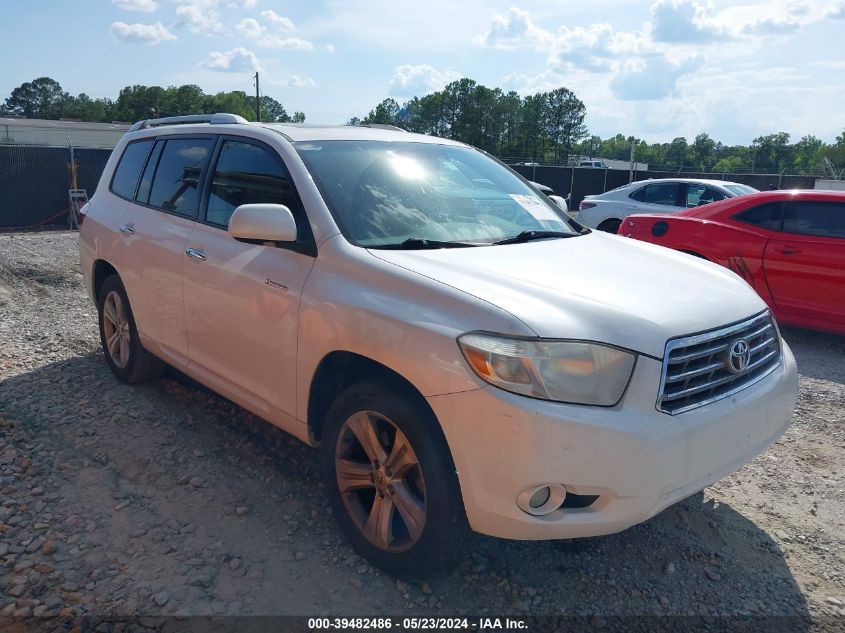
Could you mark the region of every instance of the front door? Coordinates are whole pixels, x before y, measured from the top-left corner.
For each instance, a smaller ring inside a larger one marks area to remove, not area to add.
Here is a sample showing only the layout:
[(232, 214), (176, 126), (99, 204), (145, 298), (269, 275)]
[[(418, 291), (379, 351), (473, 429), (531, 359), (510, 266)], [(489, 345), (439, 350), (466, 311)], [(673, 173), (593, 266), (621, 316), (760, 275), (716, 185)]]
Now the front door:
[(764, 256), (764, 268), (767, 282), (776, 305), (786, 314), (833, 323), (845, 323), (845, 213), (845, 203), (817, 201), (798, 201), (786, 203), (782, 232), (777, 234), (768, 242)]
[[(310, 232), (287, 169), (276, 152), (262, 143), (242, 138), (223, 138), (219, 144), (208, 188), (203, 216), (188, 240), (183, 277), (190, 363), (201, 371), (209, 372), (253, 401), (257, 398), (291, 415), (296, 414), (296, 367), (299, 297), (315, 260), (307, 247)], [(229, 219), (236, 207), (247, 203), (274, 203), (287, 205), (296, 216), (300, 239), (295, 243), (281, 245), (245, 243), (234, 239), (227, 231)]]

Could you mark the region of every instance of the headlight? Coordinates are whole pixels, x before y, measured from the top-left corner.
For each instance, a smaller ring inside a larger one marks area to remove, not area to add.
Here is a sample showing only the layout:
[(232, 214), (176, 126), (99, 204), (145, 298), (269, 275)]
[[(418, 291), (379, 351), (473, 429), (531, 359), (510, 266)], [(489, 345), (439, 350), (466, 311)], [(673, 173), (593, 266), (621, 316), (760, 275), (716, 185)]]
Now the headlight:
[(491, 384), (508, 391), (543, 399), (578, 404), (613, 406), (622, 398), (635, 365), (635, 354), (602, 344), (574, 341), (526, 340), (486, 334), (469, 333), (458, 338), (458, 342), (469, 364), (480, 377)]

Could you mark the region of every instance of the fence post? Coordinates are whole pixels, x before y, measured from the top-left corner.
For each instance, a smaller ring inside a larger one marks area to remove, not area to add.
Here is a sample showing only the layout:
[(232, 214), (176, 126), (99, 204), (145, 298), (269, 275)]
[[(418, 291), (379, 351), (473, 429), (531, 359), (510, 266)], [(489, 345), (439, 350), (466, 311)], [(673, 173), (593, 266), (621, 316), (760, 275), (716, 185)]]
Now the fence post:
[(607, 174), (609, 169), (605, 167), (604, 174), (603, 189), (603, 193), (607, 191), (606, 187), (607, 183)]
[(572, 196), (574, 192), (574, 181), (575, 171), (576, 167), (574, 165), (571, 169), (571, 173), (570, 192), (570, 196)]

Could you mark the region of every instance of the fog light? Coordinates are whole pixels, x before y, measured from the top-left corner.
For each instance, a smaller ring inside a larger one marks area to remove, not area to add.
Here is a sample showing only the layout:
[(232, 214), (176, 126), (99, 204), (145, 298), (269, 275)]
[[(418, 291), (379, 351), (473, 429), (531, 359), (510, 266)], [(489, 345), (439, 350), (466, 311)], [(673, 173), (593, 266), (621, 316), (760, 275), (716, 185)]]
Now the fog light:
[(529, 514), (536, 516), (540, 516), (549, 514), (560, 508), (566, 497), (566, 491), (565, 487), (559, 484), (541, 484), (528, 487), (520, 493), (516, 501), (519, 508)]
[(547, 503), (551, 495), (551, 491), (548, 486), (544, 486), (537, 489), (529, 500), (529, 506), (534, 509), (538, 508)]

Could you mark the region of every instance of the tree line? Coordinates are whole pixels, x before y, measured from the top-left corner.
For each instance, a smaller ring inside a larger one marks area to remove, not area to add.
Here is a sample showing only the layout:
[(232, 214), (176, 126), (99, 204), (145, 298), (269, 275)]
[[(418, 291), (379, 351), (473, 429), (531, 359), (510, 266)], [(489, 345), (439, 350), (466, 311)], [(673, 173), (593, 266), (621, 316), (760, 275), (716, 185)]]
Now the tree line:
[[(84, 93), (74, 96), (63, 90), (58, 81), (48, 77), (40, 77), (14, 88), (0, 108), (0, 115), (12, 115), (43, 119), (67, 119), (91, 122), (134, 122), (143, 119), (190, 114), (206, 114), (220, 112), (228, 112), (240, 115), (249, 120), (256, 120), (256, 97), (241, 91), (220, 92), (215, 94), (205, 94), (199, 86), (191, 84), (165, 87), (137, 85), (127, 86), (120, 90), (117, 99), (93, 98)], [(261, 121), (286, 122), (304, 122), (305, 115), (298, 111), (290, 115), (278, 101), (268, 96), (260, 96)]]
[(648, 164), (650, 169), (660, 170), (734, 173), (749, 172), (776, 173), (820, 173), (825, 157), (841, 170), (845, 170), (845, 130), (831, 145), (812, 135), (807, 135), (793, 143), (788, 133), (782, 132), (759, 136), (749, 145), (730, 145), (714, 140), (707, 133), (701, 132), (690, 142), (684, 137), (677, 137), (670, 142), (650, 143), (636, 137), (620, 134), (607, 138), (589, 134), (584, 122), (586, 108), (573, 92), (564, 87), (523, 97), (512, 91), (506, 93), (499, 88), (490, 89), (466, 77), (449, 84), (442, 90), (408, 100), (401, 104), (389, 97), (377, 105), (363, 119), (351, 118), (349, 124), (383, 124), (399, 126), (409, 131), (445, 137), (471, 144), (511, 162), (538, 162), (546, 164), (566, 164), (581, 158), (608, 158), (628, 161), (633, 153), (635, 161)]
[[(826, 158), (841, 171), (845, 171), (845, 131), (830, 144), (810, 134), (793, 142), (789, 134), (782, 132), (758, 136), (750, 145), (730, 145), (714, 140), (704, 131), (690, 141), (680, 136), (670, 142), (650, 143), (636, 137), (619, 134), (606, 138), (589, 134), (585, 121), (586, 107), (571, 90), (564, 87), (523, 97), (513, 91), (487, 87), (464, 77), (435, 92), (400, 103), (389, 97), (374, 107), (365, 118), (350, 118), (349, 124), (393, 124), (410, 131), (458, 140), (475, 146), (510, 162), (538, 162), (546, 164), (566, 164), (580, 158), (630, 159), (632, 146), (635, 160), (657, 170), (733, 173), (751, 172), (774, 173), (821, 173)], [(255, 97), (238, 90), (206, 95), (200, 87), (192, 84), (168, 87), (136, 85), (123, 87), (116, 99), (92, 98), (84, 93), (74, 96), (64, 91), (58, 82), (48, 77), (41, 77), (16, 87), (0, 106), (0, 113), (44, 119), (69, 119), (97, 122), (131, 122), (148, 118), (200, 113), (231, 112), (255, 120)], [(263, 95), (260, 102), (262, 121), (304, 122), (303, 112), (288, 113), (279, 101)]]
[(470, 144), (497, 156), (512, 159), (522, 159), (554, 163), (566, 163), (578, 144), (589, 133), (584, 123), (586, 108), (573, 92), (564, 87), (521, 98), (515, 91), (504, 92), (501, 88), (489, 88), (466, 77), (452, 82), (441, 90), (419, 97), (414, 97), (400, 105), (396, 100), (389, 98), (382, 101), (362, 119), (351, 118), (349, 124), (372, 124), (395, 125), (409, 131), (449, 138)]
[(582, 155), (624, 160), (629, 160), (633, 144), (635, 160), (648, 164), (650, 170), (692, 171), (726, 173), (821, 173), (825, 157), (843, 173), (845, 169), (845, 130), (830, 144), (810, 134), (792, 143), (790, 134), (784, 132), (762, 135), (754, 139), (751, 145), (728, 145), (714, 140), (706, 133), (700, 133), (690, 142), (684, 137), (678, 137), (667, 143), (648, 143), (643, 140), (621, 134), (605, 139), (595, 136), (582, 140), (577, 149)]

